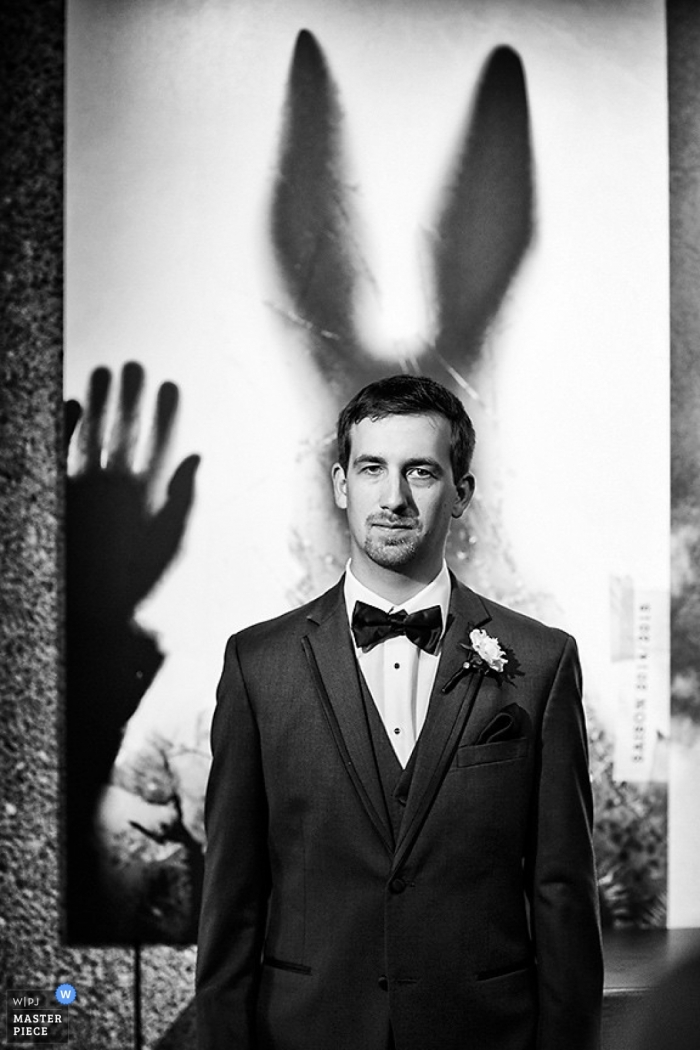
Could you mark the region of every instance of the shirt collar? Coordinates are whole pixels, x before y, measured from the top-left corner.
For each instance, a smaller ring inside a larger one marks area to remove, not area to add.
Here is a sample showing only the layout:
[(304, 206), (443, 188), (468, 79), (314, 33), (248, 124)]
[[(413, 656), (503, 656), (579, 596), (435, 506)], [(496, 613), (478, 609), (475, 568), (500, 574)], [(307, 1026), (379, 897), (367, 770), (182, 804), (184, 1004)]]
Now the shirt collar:
[(439, 605), (442, 614), (443, 636), (446, 628), (451, 594), (451, 581), (447, 563), (443, 560), (442, 568), (436, 577), (416, 594), (405, 602), (396, 605), (369, 589), (356, 578), (352, 572), (350, 560), (346, 566), (344, 585), (344, 592), (348, 621), (352, 623), (352, 615), (356, 601), (362, 601), (386, 612), (402, 609), (409, 613)]

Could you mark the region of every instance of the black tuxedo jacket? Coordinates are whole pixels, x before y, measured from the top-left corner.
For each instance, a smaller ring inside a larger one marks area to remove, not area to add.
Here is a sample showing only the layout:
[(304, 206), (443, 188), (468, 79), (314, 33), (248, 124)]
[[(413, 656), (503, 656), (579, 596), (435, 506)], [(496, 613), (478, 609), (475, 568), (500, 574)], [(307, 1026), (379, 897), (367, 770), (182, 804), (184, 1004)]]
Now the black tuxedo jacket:
[[(398, 838), (394, 838), (375, 761), (341, 584), (303, 608), (245, 630), (228, 642), (212, 731), (213, 761), (207, 795), (208, 844), (198, 955), (197, 993), (199, 1050), (386, 1050), (390, 1026), (398, 1050), (591, 1050), (598, 1045), (602, 966), (591, 830), (591, 797), (578, 658), (572, 637), (490, 602), (454, 580), (447, 631)], [(508, 679), (470, 669), (445, 691), (463, 664), (469, 631), (479, 625), (511, 650)]]

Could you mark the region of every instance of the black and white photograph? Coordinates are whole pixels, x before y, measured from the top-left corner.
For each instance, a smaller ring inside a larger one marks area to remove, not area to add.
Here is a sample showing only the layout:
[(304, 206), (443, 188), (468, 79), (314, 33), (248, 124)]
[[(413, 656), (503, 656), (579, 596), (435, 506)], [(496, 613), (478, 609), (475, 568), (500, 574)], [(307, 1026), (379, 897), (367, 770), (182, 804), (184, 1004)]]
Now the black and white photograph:
[[(583, 0), (287, 0), (67, 0), (61, 31), (60, 129), (53, 152), (62, 244), (52, 255), (61, 290), (48, 345), (33, 334), (44, 320), (19, 302), (6, 355), (8, 404), (40, 418), (55, 447), (25, 439), (25, 416), (5, 412), (8, 491), (28, 491), (23, 456), (45, 460), (41, 505), (56, 530), (44, 565), (54, 602), (39, 625), (55, 674), (45, 715), (43, 673), (8, 627), (8, 692), (27, 725), (26, 755), (7, 715), (6, 837), (27, 861), (26, 837), (51, 867), (51, 906), (38, 895), (9, 938), (6, 990), (75, 985), (73, 1043), (145, 1050), (467, 1050), (637, 1050), (628, 1005), (700, 938), (700, 665), (697, 568), (700, 549), (699, 404), (693, 297), (700, 145), (695, 120), (700, 24), (680, 2)], [(18, 497), (8, 505), (7, 589), (10, 628), (29, 599), (44, 534)], [(8, 256), (6, 287), (36, 303), (27, 235)], [(23, 345), (42, 358), (47, 409), (38, 410), (30, 374), (17, 373)], [(14, 834), (24, 811), (18, 787), (39, 777), (31, 834)], [(48, 742), (38, 750), (22, 678), (27, 675)], [(26, 136), (27, 164), (43, 144)]]

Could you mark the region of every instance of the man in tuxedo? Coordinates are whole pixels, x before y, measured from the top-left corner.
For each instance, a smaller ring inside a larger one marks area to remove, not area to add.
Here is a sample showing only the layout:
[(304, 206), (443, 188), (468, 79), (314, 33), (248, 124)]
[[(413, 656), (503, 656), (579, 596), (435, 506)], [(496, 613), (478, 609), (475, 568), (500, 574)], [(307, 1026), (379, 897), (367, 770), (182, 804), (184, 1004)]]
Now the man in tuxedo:
[(228, 642), (212, 731), (213, 760), (206, 805), (208, 841), (198, 957), (198, 1025), (200, 1050), (592, 1050), (598, 1046), (602, 967), (591, 829), (592, 807), (576, 642), (568, 635), (478, 596), (450, 575), (443, 556), (450, 522), (464, 513), (472, 494), (473, 427), (458, 398), (430, 379), (398, 375), (367, 386), (341, 411), (333, 482), (336, 504), (347, 513), (351, 558), (338, 585), (304, 607), (240, 632)]

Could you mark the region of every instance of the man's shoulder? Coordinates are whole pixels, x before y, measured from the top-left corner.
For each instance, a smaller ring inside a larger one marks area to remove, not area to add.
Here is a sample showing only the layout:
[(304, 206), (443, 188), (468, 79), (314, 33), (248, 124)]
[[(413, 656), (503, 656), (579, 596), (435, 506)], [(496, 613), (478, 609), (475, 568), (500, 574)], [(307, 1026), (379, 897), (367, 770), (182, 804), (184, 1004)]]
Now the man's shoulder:
[(532, 615), (501, 604), (490, 599), (484, 599), (485, 603), (489, 609), (494, 620), (502, 619), (511, 623), (516, 629), (538, 635), (546, 635), (558, 638), (562, 642), (571, 637), (566, 631), (555, 625), (548, 624)]
[(247, 626), (236, 633), (235, 637), (238, 648), (255, 648), (282, 644), (286, 641), (295, 641), (308, 631), (309, 621), (323, 618), (342, 598), (342, 579), (327, 591), (306, 603), (266, 620)]
[[(508, 645), (513, 638), (522, 638), (536, 645), (540, 645), (561, 650), (568, 644), (576, 645), (570, 634), (561, 628), (546, 623), (532, 615), (505, 605), (481, 594), (471, 591), (472, 595), (477, 597), (483, 606), (488, 616), (488, 622), (483, 623), (483, 629), (490, 634), (503, 635), (503, 642)], [(458, 591), (470, 592), (466, 585), (457, 582)]]

